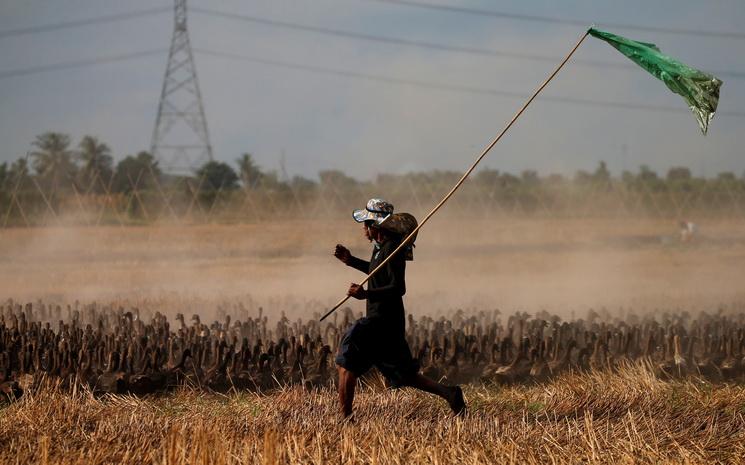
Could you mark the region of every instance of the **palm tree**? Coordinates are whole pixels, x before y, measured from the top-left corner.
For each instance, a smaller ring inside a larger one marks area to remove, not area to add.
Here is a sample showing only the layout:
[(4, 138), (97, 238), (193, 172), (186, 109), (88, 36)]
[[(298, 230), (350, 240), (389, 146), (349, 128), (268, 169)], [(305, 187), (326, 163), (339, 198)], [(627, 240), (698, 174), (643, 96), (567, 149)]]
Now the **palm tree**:
[(33, 166), (41, 181), (55, 192), (59, 186), (60, 182), (74, 180), (74, 176), (77, 168), (72, 159), (73, 152), (69, 149), (70, 141), (70, 137), (64, 134), (52, 132), (47, 132), (36, 137), (36, 140), (31, 144), (38, 149), (30, 154), (33, 160)]
[(101, 193), (112, 175), (112, 169), (113, 159), (110, 153), (110, 149), (105, 143), (101, 142), (95, 137), (89, 136), (85, 136), (79, 144), (79, 151), (77, 155), (82, 163), (81, 169), (79, 173), (79, 178), (84, 189), (97, 193)]

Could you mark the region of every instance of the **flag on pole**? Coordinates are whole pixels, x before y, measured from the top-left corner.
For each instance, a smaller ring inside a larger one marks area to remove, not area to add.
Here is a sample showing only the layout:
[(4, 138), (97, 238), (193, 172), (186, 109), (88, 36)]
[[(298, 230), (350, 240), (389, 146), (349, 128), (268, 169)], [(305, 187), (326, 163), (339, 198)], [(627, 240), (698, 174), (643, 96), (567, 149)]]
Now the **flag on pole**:
[(673, 92), (682, 96), (695, 116), (704, 135), (708, 132), (708, 126), (717, 108), (719, 97), (719, 91), (722, 81), (712, 75), (688, 66), (662, 53), (656, 45), (632, 40), (610, 33), (591, 28), (589, 34), (608, 43), (637, 64), (662, 81)]

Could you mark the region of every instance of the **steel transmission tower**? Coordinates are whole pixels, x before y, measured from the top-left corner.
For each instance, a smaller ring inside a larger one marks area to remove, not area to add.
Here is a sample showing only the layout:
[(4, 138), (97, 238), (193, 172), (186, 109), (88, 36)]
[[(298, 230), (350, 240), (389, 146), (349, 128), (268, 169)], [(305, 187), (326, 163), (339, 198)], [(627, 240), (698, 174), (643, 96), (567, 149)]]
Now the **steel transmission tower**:
[(151, 145), (151, 152), (166, 173), (183, 174), (192, 172), (204, 163), (212, 159), (212, 152), (203, 105), (187, 29), (187, 15), (186, 0), (175, 0), (175, 16), (174, 29)]

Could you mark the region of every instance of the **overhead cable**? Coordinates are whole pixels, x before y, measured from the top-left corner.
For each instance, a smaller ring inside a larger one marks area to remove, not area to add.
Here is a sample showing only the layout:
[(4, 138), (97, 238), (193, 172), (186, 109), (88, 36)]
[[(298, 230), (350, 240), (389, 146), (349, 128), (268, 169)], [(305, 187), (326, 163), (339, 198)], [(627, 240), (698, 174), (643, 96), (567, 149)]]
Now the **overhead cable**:
[[(194, 52), (204, 55), (219, 57), (290, 69), (301, 70), (316, 73), (393, 84), (435, 89), (444, 91), (496, 96), (523, 99), (528, 95), (520, 92), (506, 91), (481, 87), (449, 84), (379, 75), (358, 72), (283, 61), (215, 51), (198, 48), (194, 48)], [(589, 106), (610, 107), (662, 112), (687, 112), (686, 108), (650, 104), (608, 101), (572, 97), (550, 96), (545, 96), (540, 99), (548, 101)], [(721, 111), (716, 114), (739, 117), (745, 117), (745, 112), (729, 112)]]
[(57, 63), (32, 67), (4, 71), (0, 71), (0, 79), (29, 75), (54, 71), (84, 67), (108, 63), (130, 60), (153, 55), (163, 55), (169, 51), (166, 49), (157, 49), (124, 54), (112, 55), (89, 59)]
[[(189, 11), (198, 14), (227, 19), (244, 21), (271, 27), (289, 29), (350, 39), (367, 41), (456, 53), (462, 53), (499, 58), (505, 58), (555, 63), (557, 57), (545, 55), (471, 47), (451, 45), (377, 35), (338, 29), (315, 26), (293, 22), (283, 21), (234, 13), (224, 12), (205, 8), (193, 7)], [(629, 63), (594, 60), (574, 59), (573, 64), (589, 67), (608, 69), (639, 69), (636, 65)], [(711, 73), (720, 76), (727, 76), (738, 79), (745, 79), (745, 72), (718, 70), (706, 70)]]
[[(445, 91), (478, 95), (485, 95), (524, 99), (527, 95), (520, 92), (499, 90), (495, 89), (473, 86), (443, 83), (364, 73), (354, 71), (324, 67), (242, 55), (198, 48), (192, 50), (199, 54), (255, 63), (275, 67), (306, 71), (316, 73), (397, 85), (404, 85)], [(84, 60), (80, 60), (5, 71), (0, 71), (0, 79), (97, 65), (107, 63), (118, 62), (167, 53), (168, 49), (156, 49), (124, 54), (107, 56)], [(639, 110), (662, 112), (681, 112), (685, 110), (680, 107), (664, 106), (650, 104), (608, 101), (572, 97), (552, 96), (543, 96), (542, 100), (553, 102), (600, 107), (612, 107)], [(721, 111), (716, 114), (737, 117), (745, 117), (745, 112), (735, 112)]]
[(47, 32), (84, 26), (128, 20), (172, 11), (173, 7), (159, 7), (125, 13), (101, 16), (92, 18), (40, 25), (6, 30), (0, 30), (0, 38)]
[[(589, 20), (582, 20), (536, 15), (521, 14), (474, 8), (431, 3), (415, 0), (366, 0), (387, 4), (413, 7), (446, 12), (473, 15), (481, 17), (492, 17), (513, 20), (549, 23), (586, 27), (594, 22)], [(680, 28), (670, 28), (611, 22), (599, 22), (603, 27), (624, 29), (659, 33), (733, 39), (745, 39), (745, 33), (730, 31), (716, 31)]]

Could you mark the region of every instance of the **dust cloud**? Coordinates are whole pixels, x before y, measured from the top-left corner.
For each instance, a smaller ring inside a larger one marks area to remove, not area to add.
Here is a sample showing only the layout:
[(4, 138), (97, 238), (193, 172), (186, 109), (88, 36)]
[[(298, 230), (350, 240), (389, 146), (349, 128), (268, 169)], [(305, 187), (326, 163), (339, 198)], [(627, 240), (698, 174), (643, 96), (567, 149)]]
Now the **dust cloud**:
[[(433, 219), (420, 233), (413, 262), (407, 264), (407, 310), (416, 314), (437, 314), (458, 309), (500, 309), (503, 313), (547, 310), (567, 317), (584, 315), (588, 308), (645, 311), (661, 308), (711, 309), (745, 300), (742, 266), (745, 261), (745, 222), (713, 220), (700, 224), (701, 235), (693, 243), (679, 243), (674, 220), (532, 219), (466, 220), (443, 217)], [(281, 309), (292, 318), (309, 318), (341, 299), (350, 282), (359, 282), (363, 275), (335, 260), (331, 253), (336, 242), (347, 245), (355, 255), (368, 259), (370, 251), (358, 224), (346, 221), (324, 221), (272, 222), (242, 225), (172, 225), (137, 227), (71, 227), (1, 230), (0, 235), (0, 299), (35, 302), (39, 300), (61, 304), (96, 301), (151, 306), (169, 314), (178, 311), (210, 315), (218, 306), (243, 305), (247, 308), (264, 307), (267, 314), (278, 315)], [(349, 305), (356, 311), (364, 311), (364, 303), (352, 300)]]

